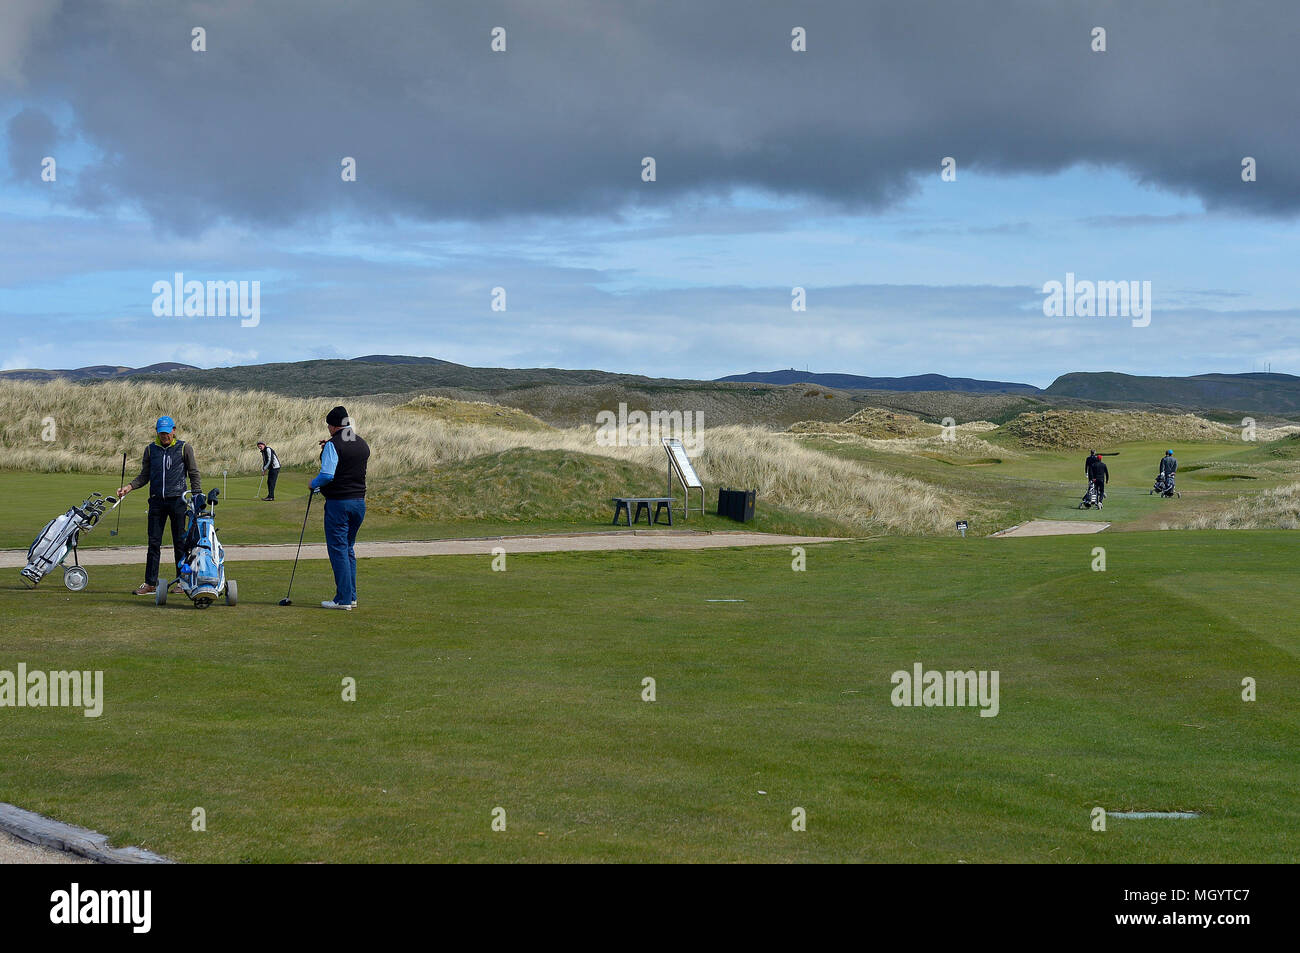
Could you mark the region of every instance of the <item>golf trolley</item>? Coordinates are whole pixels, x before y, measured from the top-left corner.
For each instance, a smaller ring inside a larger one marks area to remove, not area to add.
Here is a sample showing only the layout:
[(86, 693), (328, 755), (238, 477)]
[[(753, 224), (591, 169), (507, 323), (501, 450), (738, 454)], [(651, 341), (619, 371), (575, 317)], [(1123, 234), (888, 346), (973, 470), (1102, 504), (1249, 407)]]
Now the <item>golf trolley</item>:
[(63, 563), (70, 552), (74, 561), (73, 567), (64, 566), (63, 582), (68, 591), (78, 592), (84, 590), (88, 583), (88, 571), (79, 565), (77, 550), (81, 534), (90, 532), (105, 514), (118, 506), (121, 499), (111, 500), (97, 491), (78, 506), (74, 506), (47, 524), (29, 547), (27, 565), (20, 571), (25, 585), (29, 588), (35, 588), (46, 574)]
[(1175, 489), (1175, 479), (1173, 474), (1162, 474), (1157, 476), (1154, 486), (1149, 492), (1149, 495), (1158, 494), (1163, 498), (1181, 498), (1181, 493)]
[(1100, 485), (1094, 480), (1090, 480), (1088, 488), (1084, 496), (1081, 500), (1078, 506), (1079, 509), (1088, 509), (1094, 507), (1099, 510), (1103, 508)]
[(228, 606), (237, 605), (238, 589), (235, 580), (227, 580), (224, 567), (224, 550), (217, 537), (214, 512), (220, 492), (218, 488), (206, 494), (185, 492), (183, 498), (189, 508), (189, 518), (185, 541), (187, 555), (184, 562), (178, 564), (178, 577), (169, 583), (159, 580), (156, 591), (156, 605), (166, 606), (169, 587), (176, 584), (198, 609), (209, 608), (223, 593)]

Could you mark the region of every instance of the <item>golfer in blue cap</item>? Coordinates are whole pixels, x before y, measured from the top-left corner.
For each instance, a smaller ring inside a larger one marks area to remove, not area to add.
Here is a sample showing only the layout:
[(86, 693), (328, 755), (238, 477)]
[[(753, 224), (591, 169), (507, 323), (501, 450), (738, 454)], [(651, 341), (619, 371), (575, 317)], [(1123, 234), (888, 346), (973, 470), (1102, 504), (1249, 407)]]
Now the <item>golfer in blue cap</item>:
[(201, 493), (201, 478), (192, 446), (175, 436), (175, 423), (168, 415), (156, 420), (156, 439), (145, 447), (140, 474), (127, 485), (117, 488), (118, 499), (148, 483), (150, 487), (148, 511), (148, 550), (144, 583), (133, 591), (137, 595), (154, 594), (159, 583), (159, 570), (162, 536), (166, 522), (170, 519), (175, 566), (183, 561), (187, 556), (184, 545), (187, 510), (183, 497), (187, 479), (194, 494)]

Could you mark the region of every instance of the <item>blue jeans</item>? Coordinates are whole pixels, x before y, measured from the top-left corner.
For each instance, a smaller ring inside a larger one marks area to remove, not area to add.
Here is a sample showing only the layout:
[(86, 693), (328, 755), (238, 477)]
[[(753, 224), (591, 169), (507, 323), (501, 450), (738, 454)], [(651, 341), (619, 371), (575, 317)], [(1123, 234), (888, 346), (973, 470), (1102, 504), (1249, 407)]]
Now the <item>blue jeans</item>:
[(336, 584), (336, 591), (333, 602), (343, 605), (348, 605), (357, 600), (356, 585), (356, 559), (353, 546), (365, 515), (365, 499), (331, 500), (326, 499), (324, 509), (324, 533), (330, 561)]

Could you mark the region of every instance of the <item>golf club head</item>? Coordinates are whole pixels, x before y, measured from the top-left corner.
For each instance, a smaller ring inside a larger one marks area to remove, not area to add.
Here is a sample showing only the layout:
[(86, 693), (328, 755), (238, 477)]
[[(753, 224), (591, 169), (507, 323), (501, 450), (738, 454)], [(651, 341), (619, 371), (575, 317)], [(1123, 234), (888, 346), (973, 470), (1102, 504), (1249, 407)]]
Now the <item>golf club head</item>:
[(288, 606), (292, 605), (291, 599), (287, 598), (283, 598), (278, 604), (281, 606)]

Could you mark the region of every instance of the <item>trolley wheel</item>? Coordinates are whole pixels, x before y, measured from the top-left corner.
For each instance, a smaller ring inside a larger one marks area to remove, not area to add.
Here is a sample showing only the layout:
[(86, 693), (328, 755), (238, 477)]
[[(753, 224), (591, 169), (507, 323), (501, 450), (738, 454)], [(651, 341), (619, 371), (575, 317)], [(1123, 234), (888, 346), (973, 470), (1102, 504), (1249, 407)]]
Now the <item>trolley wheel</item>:
[(64, 586), (71, 591), (76, 592), (82, 591), (86, 588), (88, 581), (88, 574), (86, 570), (79, 566), (64, 568)]
[(165, 606), (167, 602), (168, 588), (168, 584), (160, 580), (157, 587), (155, 601), (158, 606)]
[(225, 596), (227, 606), (236, 606), (238, 599), (238, 590), (236, 581), (232, 579), (227, 581)]

